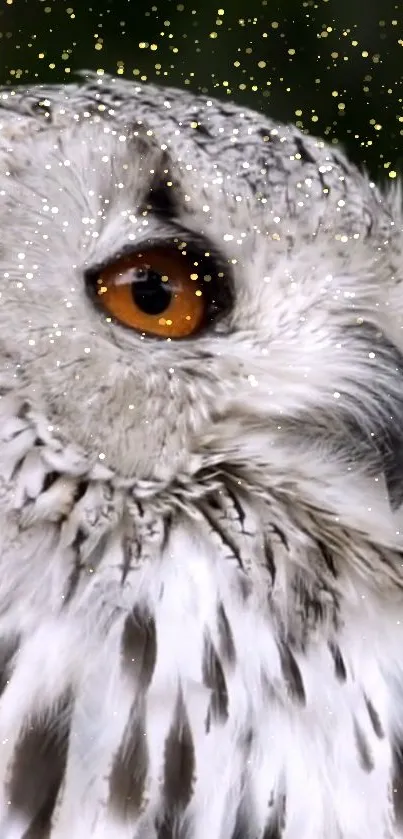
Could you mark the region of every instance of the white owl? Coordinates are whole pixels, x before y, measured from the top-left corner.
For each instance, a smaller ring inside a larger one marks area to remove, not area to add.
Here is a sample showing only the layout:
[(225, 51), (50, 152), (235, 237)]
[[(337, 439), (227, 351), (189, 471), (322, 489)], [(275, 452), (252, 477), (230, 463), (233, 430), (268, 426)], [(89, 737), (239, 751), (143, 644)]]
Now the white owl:
[(403, 732), (403, 222), (399, 195), (384, 195), (335, 148), (241, 108), (176, 91), (88, 74), (81, 85), (0, 89), (0, 839), (382, 839), (398, 836), (393, 800), (397, 755)]

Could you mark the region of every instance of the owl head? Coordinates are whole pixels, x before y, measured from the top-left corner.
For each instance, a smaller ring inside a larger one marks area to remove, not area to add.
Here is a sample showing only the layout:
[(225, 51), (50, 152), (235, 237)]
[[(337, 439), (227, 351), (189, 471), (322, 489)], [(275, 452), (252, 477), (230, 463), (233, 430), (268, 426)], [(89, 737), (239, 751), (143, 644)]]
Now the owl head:
[(403, 454), (403, 374), (402, 215), (400, 194), (384, 194), (334, 146), (236, 106), (185, 93), (90, 74), (78, 85), (0, 89), (0, 837), (229, 837), (390, 835), (393, 726), (401, 737), (401, 637)]
[(2, 377), (35, 421), (39, 434), (51, 436), (76, 459), (129, 483), (144, 482), (154, 490), (186, 482), (196, 494), (208, 475), (228, 473), (257, 493), (274, 489), (349, 513), (353, 493), (371, 492), (395, 509), (403, 499), (402, 457), (403, 453), (402, 222), (399, 196), (384, 195), (333, 146), (231, 105), (104, 77), (75, 86), (4, 93), (2, 100), (0, 146), (0, 357)]

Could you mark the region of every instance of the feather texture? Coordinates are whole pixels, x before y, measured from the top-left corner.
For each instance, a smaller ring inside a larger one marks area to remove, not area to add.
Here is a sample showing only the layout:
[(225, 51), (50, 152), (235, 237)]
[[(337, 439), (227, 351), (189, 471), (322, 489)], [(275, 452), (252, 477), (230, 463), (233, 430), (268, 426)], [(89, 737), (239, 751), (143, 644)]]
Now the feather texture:
[[(231, 105), (111, 79), (93, 79), (63, 88), (3, 89), (0, 101), (0, 217), (3, 231), (0, 270), (0, 839), (368, 839), (395, 839), (399, 835), (393, 799), (395, 760), (403, 734), (403, 570), (402, 487), (403, 371), (402, 216), (399, 201), (381, 194), (337, 149)], [(182, 342), (154, 341), (104, 320), (85, 295), (85, 272), (132, 247), (174, 235), (203, 244), (232, 267), (229, 311), (206, 333)], [(144, 209), (157, 176), (175, 184), (170, 210)]]

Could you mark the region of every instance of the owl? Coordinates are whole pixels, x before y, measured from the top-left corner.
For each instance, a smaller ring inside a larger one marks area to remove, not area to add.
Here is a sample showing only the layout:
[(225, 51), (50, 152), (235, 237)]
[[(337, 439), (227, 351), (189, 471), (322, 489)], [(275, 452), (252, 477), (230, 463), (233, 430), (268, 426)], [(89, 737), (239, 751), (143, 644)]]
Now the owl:
[(381, 190), (336, 147), (236, 105), (178, 91), (85, 72), (72, 85), (0, 88), (0, 839), (397, 839), (402, 797), (399, 785), (403, 728), (403, 217), (400, 193)]

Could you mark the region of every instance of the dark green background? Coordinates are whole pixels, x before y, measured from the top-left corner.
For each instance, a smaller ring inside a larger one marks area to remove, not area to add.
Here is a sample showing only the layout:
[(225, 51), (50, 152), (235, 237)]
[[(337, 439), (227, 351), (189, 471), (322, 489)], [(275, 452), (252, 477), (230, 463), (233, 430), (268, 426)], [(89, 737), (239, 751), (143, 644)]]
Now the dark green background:
[(388, 178), (403, 165), (403, 0), (275, 0), (181, 0), (86, 0), (0, 0), (0, 82), (5, 83), (32, 81), (68, 81), (79, 68), (100, 68), (113, 73), (120, 71), (128, 78), (144, 79), (186, 87), (221, 97), (229, 97), (284, 120), (295, 121), (305, 129), (343, 143), (354, 158), (369, 167), (374, 176)]

